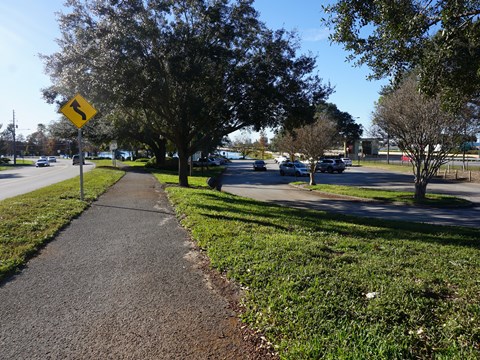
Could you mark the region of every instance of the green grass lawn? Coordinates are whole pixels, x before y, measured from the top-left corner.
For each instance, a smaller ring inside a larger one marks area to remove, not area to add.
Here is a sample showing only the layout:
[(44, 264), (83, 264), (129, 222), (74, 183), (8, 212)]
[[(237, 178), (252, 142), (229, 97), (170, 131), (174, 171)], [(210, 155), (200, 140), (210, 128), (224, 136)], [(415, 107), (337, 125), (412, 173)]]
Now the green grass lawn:
[[(154, 175), (163, 183), (182, 223), (190, 232), (197, 244), (207, 252), (213, 267), (241, 285), (244, 290), (242, 319), (252, 327), (261, 331), (284, 359), (480, 359), (480, 232), (476, 229), (446, 227), (412, 223), (382, 221), (323, 212), (286, 208), (206, 189), (206, 178), (217, 173), (208, 173), (190, 178), (191, 189), (174, 186), (178, 181), (177, 173), (153, 171)], [(91, 201), (122, 176), (123, 172), (109, 168), (97, 168), (85, 174), (85, 202), (79, 200), (78, 177), (38, 191), (0, 202), (0, 276), (24, 263), (25, 259), (88, 206)]]
[(184, 226), (190, 230), (193, 237), (200, 247), (206, 250), (213, 266), (246, 289), (243, 320), (264, 333), (283, 359), (478, 359), (480, 355), (480, 234), (478, 230), (358, 218), (320, 212), (285, 208), (211, 190), (170, 186), (167, 191)]
[[(413, 172), (411, 163), (406, 161), (405, 162), (393, 161), (388, 165), (385, 160), (381, 161), (377, 160), (361, 160), (360, 162), (353, 160), (353, 166), (357, 166), (378, 168), (390, 171), (400, 172), (405, 173), (410, 173), (413, 177)], [(440, 173), (448, 169), (452, 171), (457, 170), (463, 170), (463, 165), (445, 165), (440, 166), (439, 173)], [(480, 171), (480, 166), (474, 164), (468, 163), (468, 169), (474, 171)]]
[[(26, 159), (18, 159), (18, 157), (16, 161), (17, 165), (16, 166), (23, 166), (28, 165), (26, 166), (31, 166), (35, 164), (35, 161)], [(10, 163), (0, 165), (0, 171), (5, 170), (13, 169), (15, 168), (15, 165), (13, 165), (13, 158)]]
[(383, 169), (389, 171), (399, 172), (404, 173), (408, 173), (413, 175), (412, 165), (408, 162), (392, 162), (389, 164), (386, 163), (386, 161), (363, 160), (360, 161), (360, 162), (353, 160), (353, 166), (369, 167)]
[(410, 205), (422, 205), (436, 207), (465, 207), (472, 206), (471, 202), (467, 200), (452, 196), (440, 194), (433, 194), (427, 193), (426, 198), (421, 201), (414, 200), (414, 193), (410, 192), (389, 190), (384, 190), (338, 185), (323, 184), (311, 186), (307, 185), (303, 182), (294, 182), (293, 184), (299, 185), (312, 190), (328, 193), (348, 196), (392, 203), (400, 203)]
[[(207, 183), (207, 179), (210, 177), (217, 177), (224, 171), (225, 167), (223, 166), (213, 166), (206, 169), (207, 168), (202, 169), (199, 167), (194, 167), (192, 172), (192, 176), (188, 177), (189, 186), (195, 188), (201, 187), (208, 188)], [(146, 169), (156, 176), (156, 177), (161, 183), (169, 185), (176, 185), (179, 181), (178, 172), (173, 170), (158, 170), (151, 168), (153, 169)]]
[(101, 166), (103, 162), (97, 162), (97, 167), (91, 171), (84, 174), (84, 201), (80, 200), (78, 177), (22, 195), (0, 201), (0, 279), (20, 266), (46, 242), (54, 237), (60, 229), (67, 225), (73, 218), (77, 216), (94, 200), (119, 179), (123, 176), (124, 172), (118, 169)]

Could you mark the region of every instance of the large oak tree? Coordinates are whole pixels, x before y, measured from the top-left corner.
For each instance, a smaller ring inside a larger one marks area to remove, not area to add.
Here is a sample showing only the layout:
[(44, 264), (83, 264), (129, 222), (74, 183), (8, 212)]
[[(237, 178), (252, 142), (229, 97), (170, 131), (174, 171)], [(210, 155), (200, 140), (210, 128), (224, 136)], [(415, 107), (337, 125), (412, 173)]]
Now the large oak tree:
[(61, 50), (45, 58), (46, 69), (54, 84), (44, 91), (44, 96), (51, 101), (63, 102), (76, 92), (80, 92), (94, 103), (104, 116), (113, 111), (141, 111), (145, 119), (154, 125), (148, 127), (159, 132), (153, 135), (168, 139), (176, 145), (179, 157), (179, 184), (188, 186), (188, 157), (213, 138), (221, 139), (225, 135), (245, 127), (261, 128), (281, 124), (291, 128), (299, 122), (312, 121), (314, 112), (314, 104), (328, 95), (331, 89), (322, 85), (318, 77), (311, 75), (316, 61), (308, 56), (296, 56), (297, 45), (296, 36), (283, 30), (273, 31), (260, 22), (251, 0), (177, 0), (101, 0), (93, 1), (69, 0), (70, 12), (59, 15), (59, 21), (62, 37), (58, 41)]
[(347, 148), (355, 143), (356, 140), (359, 140), (363, 133), (363, 128), (361, 124), (357, 124), (354, 119), (352, 115), (347, 112), (339, 110), (335, 104), (322, 101), (317, 106), (317, 114), (324, 115), (330, 118), (336, 125), (338, 139), (343, 142), (344, 152), (344, 156), (347, 157), (349, 156)]
[(372, 69), (372, 78), (390, 77), (398, 82), (405, 74), (414, 69), (420, 70), (420, 80), (419, 85), (424, 93), (432, 96), (440, 94), (443, 106), (455, 111), (463, 106), (465, 102), (480, 95), (480, 0), (433, 1), (429, 0), (404, 0), (400, 1), (382, 0), (339, 0), (324, 8), (327, 17), (324, 21), (332, 30), (331, 40), (342, 45), (351, 53), (350, 60), (356, 59), (358, 64), (365, 64)]

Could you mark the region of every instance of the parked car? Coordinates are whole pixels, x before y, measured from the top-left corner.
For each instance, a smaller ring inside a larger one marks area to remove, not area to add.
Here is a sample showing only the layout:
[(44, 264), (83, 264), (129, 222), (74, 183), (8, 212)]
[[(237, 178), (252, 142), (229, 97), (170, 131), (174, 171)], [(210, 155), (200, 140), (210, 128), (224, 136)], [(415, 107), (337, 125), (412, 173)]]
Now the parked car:
[(279, 164), (285, 161), (288, 161), (288, 158), (282, 155), (280, 156), (279, 156), (275, 158), (274, 159), (275, 162)]
[(50, 164), (48, 160), (46, 159), (40, 158), (36, 161), (35, 166), (38, 167), (46, 167), (50, 166)]
[(332, 173), (335, 172), (342, 173), (345, 169), (346, 166), (344, 162), (340, 159), (324, 159), (317, 163), (316, 167), (316, 171)]
[(6, 157), (5, 158), (2, 154), (0, 157), (0, 164), (7, 164), (11, 161), (10, 158)]
[(46, 159), (50, 162), (56, 162), (56, 157), (54, 156), (50, 156)]
[[(287, 159), (284, 160), (279, 163), (279, 166), (286, 163), (290, 163), (291, 161)], [(292, 162), (295, 164), (303, 164), (300, 160), (296, 159)]]
[[(74, 155), (72, 158), (72, 164), (75, 165), (79, 165), (80, 163), (80, 156), (78, 155)], [(83, 159), (82, 159), (83, 164), (85, 164), (85, 160)]]
[(222, 161), (218, 158), (213, 157), (209, 157), (208, 159), (209, 161), (209, 165), (219, 166), (222, 165)]
[(286, 175), (303, 176), (309, 176), (309, 171), (305, 164), (304, 164), (300, 162), (282, 162), (280, 166), (280, 175), (282, 176)]
[(253, 170), (255, 171), (259, 170), (261, 171), (265, 171), (267, 170), (266, 163), (262, 160), (255, 160), (253, 164)]
[(340, 159), (345, 163), (346, 166), (352, 166), (353, 164), (352, 165), (352, 160), (350, 158), (346, 157)]
[(227, 164), (227, 159), (226, 159), (223, 157), (219, 156), (215, 156), (214, 159), (220, 162), (220, 165), (224, 165)]
[(213, 158), (200, 158), (198, 159), (193, 161), (193, 166), (215, 166), (219, 165), (219, 161), (214, 161)]

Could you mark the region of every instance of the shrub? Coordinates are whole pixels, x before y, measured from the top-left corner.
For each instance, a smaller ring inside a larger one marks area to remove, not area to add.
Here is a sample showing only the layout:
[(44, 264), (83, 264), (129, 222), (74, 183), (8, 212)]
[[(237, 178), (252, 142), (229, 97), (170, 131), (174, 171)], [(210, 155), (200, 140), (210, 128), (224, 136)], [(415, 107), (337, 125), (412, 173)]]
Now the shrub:
[(178, 168), (178, 158), (166, 158), (165, 163), (160, 165), (156, 165), (156, 157), (153, 157), (147, 161), (145, 165), (145, 167), (160, 169), (165, 170), (177, 170)]

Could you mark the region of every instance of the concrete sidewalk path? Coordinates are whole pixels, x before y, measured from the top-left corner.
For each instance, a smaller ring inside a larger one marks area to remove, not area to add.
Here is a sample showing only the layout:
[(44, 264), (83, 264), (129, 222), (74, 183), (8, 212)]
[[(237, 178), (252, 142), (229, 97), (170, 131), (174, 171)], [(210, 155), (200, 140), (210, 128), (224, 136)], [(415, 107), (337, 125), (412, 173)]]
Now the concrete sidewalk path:
[(227, 299), (217, 292), (195, 260), (195, 253), (187, 232), (180, 227), (163, 190), (152, 175), (139, 172), (128, 172), (123, 178), (53, 240), (18, 274), (0, 284), (0, 359), (242, 359), (265, 358), (253, 350), (252, 342), (245, 340), (238, 320)]

